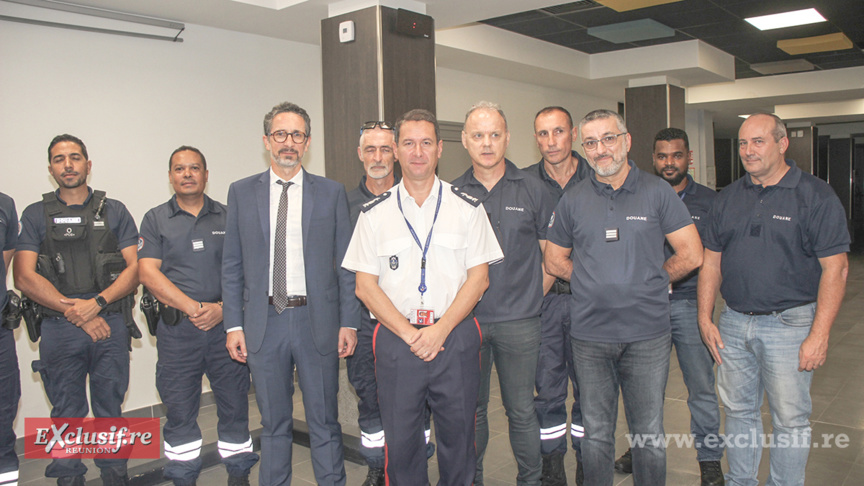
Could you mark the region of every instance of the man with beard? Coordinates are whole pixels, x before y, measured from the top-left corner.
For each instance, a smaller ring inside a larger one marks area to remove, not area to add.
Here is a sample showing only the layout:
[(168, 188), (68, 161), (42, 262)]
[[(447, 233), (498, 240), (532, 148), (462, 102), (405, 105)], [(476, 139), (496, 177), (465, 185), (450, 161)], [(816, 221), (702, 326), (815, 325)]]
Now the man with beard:
[(338, 421), (337, 399), (339, 359), (353, 354), (361, 311), (354, 293), (354, 274), (339, 268), (352, 233), (346, 195), (343, 185), (306, 172), (300, 163), (310, 144), (310, 119), (305, 109), (288, 102), (275, 106), (264, 118), (264, 144), (272, 161), (268, 171), (235, 182), (230, 186), (222, 268), (223, 316), (227, 335), (227, 347), (233, 359), (249, 364), (262, 421), (260, 485), (287, 485), (292, 478), (293, 400), (295, 365), (299, 376), (311, 445), (312, 464), (318, 485), (345, 485), (341, 427)]
[[(727, 449), (729, 485), (756, 485), (763, 440), (770, 440), (770, 473), (766, 484), (803, 485), (811, 438), (810, 416), (812, 411), (810, 391), (814, 371), (826, 362), (830, 331), (842, 303), (846, 284), (850, 240), (845, 211), (831, 187), (784, 157), (789, 145), (785, 124), (776, 114), (752, 114), (740, 127), (738, 136), (739, 154), (747, 174), (723, 189), (712, 206), (711, 219), (705, 234), (704, 264), (700, 272), (697, 292), (699, 325), (703, 339), (718, 365), (718, 390), (725, 409), (725, 434), (737, 447)], [(764, 438), (760, 406), (766, 393), (771, 414), (772, 432)], [(726, 303), (716, 326), (712, 319), (718, 287)]]
[[(641, 485), (665, 484), (666, 469), (663, 422), (663, 400), (669, 366), (671, 339), (668, 293), (669, 284), (687, 275), (701, 264), (702, 247), (697, 232), (683, 203), (666, 181), (641, 171), (626, 157), (632, 142), (622, 117), (610, 110), (596, 110), (585, 116), (579, 125), (582, 144), (596, 176), (584, 180), (563, 196), (550, 220), (545, 253), (546, 271), (555, 276), (570, 280), (573, 297), (571, 301), (571, 345), (586, 433), (582, 441), (582, 458), (586, 484), (611, 486), (613, 477), (615, 427), (617, 419), (618, 389), (622, 391), (630, 431), (641, 444), (634, 443), (634, 481)], [(668, 241), (675, 253), (667, 260), (664, 254), (664, 241)]]
[[(716, 486), (725, 484), (720, 463), (724, 449), (719, 438), (720, 417), (715, 387), (714, 362), (699, 333), (696, 309), (696, 289), (699, 271), (695, 271), (673, 284), (669, 296), (672, 333), (672, 340), (688, 393), (688, 405), (691, 415), (691, 433), (695, 441), (702, 486)], [(699, 234), (703, 235), (709, 222), (710, 210), (717, 193), (709, 188), (695, 182), (688, 172), (692, 156), (686, 131), (676, 128), (667, 128), (659, 131), (654, 138), (653, 162), (655, 173), (667, 181), (686, 205)], [(632, 457), (629, 449), (616, 463), (616, 470), (627, 473), (632, 472)], [(665, 255), (667, 259), (672, 256), (672, 248), (667, 243)]]
[[(138, 284), (137, 253), (138, 232), (132, 217), (124, 205), (87, 186), (86, 180), (92, 166), (83, 141), (65, 133), (54, 138), (48, 148), (49, 172), (59, 186), (57, 191), (44, 194), (42, 200), (27, 207), (21, 217), (21, 229), (14, 264), (15, 286), (42, 308), (40, 359), (32, 363), (33, 370), (40, 373), (52, 408), (51, 417), (86, 417), (88, 413), (86, 382), (89, 375), (92, 410), (95, 417), (120, 417), (122, 404), (129, 382), (129, 337), (123, 312)], [(83, 485), (87, 468), (78, 458), (55, 459), (47, 466), (45, 476), (58, 478), (58, 485)], [(126, 459), (97, 458), (94, 462), (100, 468), (103, 485), (128, 485)]]
[[(569, 345), (571, 320), (569, 308), (571, 297), (570, 285), (567, 280), (556, 278), (545, 282), (541, 318), (541, 331), (540, 348), (535, 385), (537, 394), (535, 402), (540, 428), (542, 460), (542, 479), (544, 486), (566, 486), (567, 482), (564, 467), (564, 457), (567, 451), (567, 419), (568, 375), (573, 388), (573, 399), (570, 418), (570, 435), (572, 447), (577, 458), (576, 485), (581, 486), (583, 477), (580, 442), (584, 434), (578, 388)], [(534, 134), (542, 160), (524, 169), (527, 173), (539, 178), (554, 201), (558, 202), (565, 192), (587, 177), (593, 177), (593, 171), (585, 159), (571, 148), (577, 135), (570, 113), (561, 106), (550, 106), (542, 109), (535, 115)]]
[(160, 301), (161, 315), (156, 331), (158, 358), (156, 370), (156, 385), (167, 411), (163, 434), (165, 456), (169, 461), (163, 469), (163, 475), (177, 486), (194, 486), (202, 466), (201, 458), (202, 434), (197, 422), (200, 405), (202, 375), (206, 374), (217, 405), (218, 450), (229, 475), (228, 486), (248, 486), (249, 470), (259, 460), (253, 449), (248, 426), (248, 395), (250, 380), (248, 367), (231, 359), (226, 348), (226, 337), (223, 325), (220, 275), (227, 208), (205, 194), (209, 173), (204, 155), (196, 148), (183, 145), (169, 156), (169, 180), (176, 193), (170, 200), (148, 211), (142, 220), (138, 251), (140, 281)]

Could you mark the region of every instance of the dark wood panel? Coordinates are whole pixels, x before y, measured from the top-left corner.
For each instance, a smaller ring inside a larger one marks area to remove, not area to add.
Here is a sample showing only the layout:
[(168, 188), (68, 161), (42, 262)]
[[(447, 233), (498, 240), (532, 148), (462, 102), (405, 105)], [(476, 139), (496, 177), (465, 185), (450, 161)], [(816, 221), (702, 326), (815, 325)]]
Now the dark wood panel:
[(669, 105), (667, 84), (625, 89), (625, 99), (626, 119), (628, 130), (632, 138), (632, 144), (629, 156), (639, 168), (653, 174), (652, 154), (653, 150), (652, 143), (654, 135), (660, 130), (667, 127), (667, 121)]
[(851, 192), (852, 146), (852, 138), (844, 138), (842, 139), (831, 139), (829, 143), (829, 159), (828, 182), (837, 194), (847, 214), (847, 219), (851, 219)]
[[(356, 149), (359, 137), (359, 127), (365, 120), (378, 120), (378, 6), (322, 20), (321, 29), (323, 96), (326, 176), (344, 184), (348, 190), (355, 187), (363, 173), (362, 163), (358, 159)], [(355, 41), (348, 43), (339, 43), (339, 23), (352, 19), (355, 24)]]
[[(789, 141), (789, 146), (785, 155), (786, 158), (794, 160), (799, 168), (806, 173), (814, 173), (814, 162), (813, 157), (815, 145), (814, 138), (813, 127), (797, 127), (793, 128), (787, 128), (787, 132)], [(801, 136), (798, 136), (800, 132)]]
[(434, 26), (430, 38), (416, 37), (395, 33), (397, 9), (381, 6), (383, 59), (384, 112), (387, 120), (394, 121), (410, 109), (423, 108), (436, 114), (435, 53)]

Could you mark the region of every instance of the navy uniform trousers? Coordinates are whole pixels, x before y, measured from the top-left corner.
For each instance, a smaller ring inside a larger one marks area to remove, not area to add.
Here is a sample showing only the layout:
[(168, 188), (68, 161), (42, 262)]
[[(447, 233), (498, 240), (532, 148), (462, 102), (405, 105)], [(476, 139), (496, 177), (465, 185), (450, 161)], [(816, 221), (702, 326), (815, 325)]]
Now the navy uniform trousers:
[(438, 354), (434, 360), (426, 362), (416, 357), (405, 342), (384, 326), (378, 324), (374, 336), (375, 365), (382, 422), (386, 436), (386, 473), (389, 486), (422, 486), (428, 483), (427, 450), (424, 440), (424, 421), (427, 403), (431, 408), (436, 430), (440, 486), (468, 486), (473, 483), (476, 467), (476, 452), (474, 443), (475, 419), (480, 377), (479, 351), (481, 342), (479, 325), (472, 315), (455, 327), (444, 343), (445, 350)]
[(570, 346), (570, 306), (571, 295), (567, 293), (553, 293), (554, 287), (544, 298), (541, 313), (541, 330), (540, 353), (537, 367), (535, 404), (541, 431), (541, 451), (543, 455), (555, 453), (566, 454), (567, 417), (566, 402), (568, 395), (568, 377), (573, 386), (574, 402), (571, 411), (571, 424), (570, 431), (572, 446), (577, 455), (577, 460), (581, 460), (581, 440), (584, 434), (578, 389)]
[(166, 325), (161, 319), (157, 329), (157, 342), (158, 360), (156, 370), (156, 385), (167, 411), (163, 435), (165, 455), (169, 462), (164, 468), (164, 476), (178, 484), (193, 483), (198, 476), (201, 468), (202, 435), (197, 423), (202, 387), (202, 377), (206, 372), (217, 406), (218, 451), (230, 476), (246, 476), (259, 457), (253, 452), (248, 423), (248, 394), (250, 387), (249, 367), (231, 359), (226, 346), (226, 336), (222, 322), (208, 331), (199, 330), (186, 317), (175, 326)]
[[(108, 339), (96, 342), (84, 331), (62, 317), (44, 319), (41, 326), (40, 359), (32, 363), (32, 371), (40, 373), (46, 393), (52, 406), (51, 417), (86, 417), (89, 411), (85, 386), (89, 374), (92, 409), (94, 417), (121, 417), (122, 405), (129, 382), (129, 337), (122, 313), (101, 313), (112, 333)], [(77, 458), (53, 459), (46, 469), (45, 477), (66, 477), (84, 475), (88, 468)], [(122, 476), (126, 474), (127, 459), (97, 459), (93, 460), (99, 469), (111, 469)]]
[[(358, 423), (361, 433), (361, 447), (360, 451), (370, 468), (385, 468), (385, 455), (384, 451), (385, 439), (378, 402), (378, 391), (375, 374), (375, 362), (373, 350), (373, 334), (378, 321), (370, 317), (368, 311), (363, 307), (363, 314), (361, 318), (361, 327), (357, 332), (357, 344), (353, 355), (346, 359), (347, 376), (358, 396)], [(427, 446), (427, 459), (434, 454), (435, 446), (430, 441), (430, 434), (431, 412), (427, 406), (426, 412), (424, 436)]]
[(11, 484), (17, 484), (18, 476), (18, 459), (14, 449), (16, 438), (13, 426), (17, 411), (20, 397), (20, 377), (14, 335), (13, 331), (0, 327), (0, 486)]

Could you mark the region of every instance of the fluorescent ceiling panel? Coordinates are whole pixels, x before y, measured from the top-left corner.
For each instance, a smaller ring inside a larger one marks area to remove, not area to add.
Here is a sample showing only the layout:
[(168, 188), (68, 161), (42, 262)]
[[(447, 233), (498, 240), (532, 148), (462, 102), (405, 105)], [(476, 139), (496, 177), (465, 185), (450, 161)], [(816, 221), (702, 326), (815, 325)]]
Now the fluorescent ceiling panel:
[(803, 59), (797, 59), (793, 60), (750, 64), (751, 69), (763, 75), (782, 74), (795, 72), (810, 71), (814, 69), (814, 65)]
[(639, 20), (589, 28), (586, 32), (590, 35), (616, 44), (668, 37), (672, 37), (676, 34), (673, 29), (651, 19), (643, 19)]
[(281, 10), (288, 7), (306, 2), (308, 0), (231, 0), (236, 2), (277, 10)]
[(791, 55), (795, 55), (821, 52), (845, 50), (854, 47), (852, 42), (843, 32), (824, 35), (802, 38), (779, 40), (777, 43), (777, 47)]
[(658, 5), (674, 3), (682, 0), (595, 0), (596, 2), (614, 10), (621, 12), (639, 9)]
[(744, 19), (762, 31), (788, 27), (804, 25), (826, 21), (826, 19), (814, 8), (800, 10), (755, 17)]

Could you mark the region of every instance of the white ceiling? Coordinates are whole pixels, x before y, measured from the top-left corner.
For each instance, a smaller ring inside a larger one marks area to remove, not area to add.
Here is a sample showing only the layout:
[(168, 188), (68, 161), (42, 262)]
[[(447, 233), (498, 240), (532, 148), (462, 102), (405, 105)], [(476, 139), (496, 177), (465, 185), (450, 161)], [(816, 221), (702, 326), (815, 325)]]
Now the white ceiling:
[[(445, 67), (594, 95), (623, 101), (625, 88), (636, 78), (666, 77), (687, 88), (687, 101), (692, 106), (713, 112), (718, 136), (734, 136), (740, 123), (739, 114), (756, 110), (774, 111), (775, 106), (831, 101), (848, 103), (860, 110), (864, 96), (864, 84), (859, 81), (864, 68), (853, 68), (844, 75), (840, 70), (807, 73), (805, 82), (793, 81), (788, 89), (781, 88), (790, 80), (797, 80), (799, 75), (785, 75), (762, 78), (764, 94), (753, 94), (752, 80), (735, 80), (731, 56), (708, 46), (683, 43), (590, 55), (492, 27), (474, 24), (479, 20), (557, 5), (564, 0), (353, 0), (311, 0), (278, 10), (227, 0), (70, 0), (76, 4), (317, 45), (320, 41), (320, 21), (333, 13), (349, 12), (376, 4), (424, 11), (435, 19), (438, 65)], [(824, 123), (864, 119), (864, 114), (833, 117), (813, 111), (812, 120)], [(806, 111), (792, 110), (802, 117), (798, 121), (807, 120)], [(625, 71), (611, 72), (609, 67), (625, 67)], [(831, 85), (837, 78), (845, 81), (840, 85)], [(687, 64), (681, 59), (688, 59), (688, 51), (694, 53)]]

